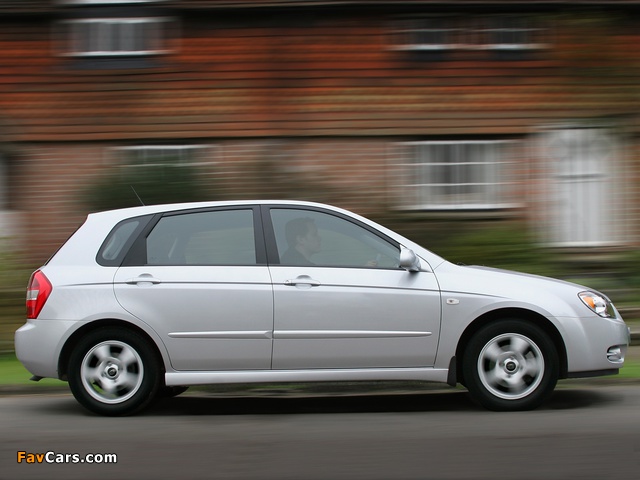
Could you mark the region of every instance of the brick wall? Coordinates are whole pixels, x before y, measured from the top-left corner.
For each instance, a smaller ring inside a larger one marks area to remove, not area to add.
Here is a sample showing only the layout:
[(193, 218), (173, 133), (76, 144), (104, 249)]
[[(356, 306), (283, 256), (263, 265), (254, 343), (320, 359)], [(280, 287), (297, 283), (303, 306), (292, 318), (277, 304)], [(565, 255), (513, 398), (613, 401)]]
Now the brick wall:
[[(337, 138), (303, 139), (282, 138), (270, 140), (253, 140), (199, 141), (198, 145), (207, 145), (207, 157), (198, 169), (206, 189), (205, 199), (222, 200), (279, 198), (316, 201), (334, 204), (367, 216), (379, 217), (391, 214), (396, 217), (406, 202), (402, 170), (399, 166), (404, 160), (402, 139)], [(23, 246), (34, 263), (43, 262), (82, 222), (89, 212), (85, 196), (100, 175), (108, 169), (113, 143), (51, 143), (20, 147), (13, 161), (14, 187), (21, 192), (20, 201), (13, 205), (12, 215), (20, 218), (25, 234)], [(527, 218), (543, 239), (551, 185), (542, 153), (536, 149), (536, 137), (524, 137), (515, 141), (510, 152), (504, 200), (515, 207), (510, 216)], [(625, 226), (624, 240), (638, 243), (638, 220), (640, 216), (640, 191), (637, 187), (640, 175), (638, 143), (630, 143), (626, 151), (628, 156), (618, 159), (626, 174), (620, 177), (621, 201), (615, 205), (619, 222)]]
[[(387, 183), (387, 141), (325, 139), (315, 140), (283, 139), (266, 141), (241, 141), (197, 142), (207, 145), (210, 157), (199, 169), (211, 200), (228, 200), (254, 198), (300, 199), (332, 203), (365, 214), (380, 212), (389, 207), (385, 192)], [(19, 202), (14, 205), (14, 213), (22, 218), (26, 238), (22, 245), (27, 251), (29, 259), (36, 263), (43, 262), (83, 221), (90, 210), (84, 198), (100, 175), (109, 168), (110, 149), (117, 145), (109, 143), (52, 143), (24, 146), (17, 149), (13, 157), (14, 187), (21, 193)]]
[[(426, 139), (515, 138), (526, 142), (538, 127), (562, 121), (586, 121), (610, 117), (623, 118), (632, 137), (640, 131), (637, 119), (640, 70), (640, 33), (637, 11), (570, 11), (538, 12), (551, 27), (551, 45), (529, 59), (500, 60), (476, 51), (473, 57), (454, 56), (448, 61), (426, 61), (393, 48), (394, 2), (376, 8), (300, 9), (285, 16), (279, 10), (179, 10), (181, 37), (174, 50), (149, 67), (120, 70), (79, 68), (71, 60), (54, 55), (57, 50), (51, 35), (53, 18), (45, 14), (0, 18), (0, 149), (9, 165), (10, 191), (9, 210), (19, 212), (26, 234), (25, 248), (34, 262), (44, 261), (87, 215), (80, 195), (109, 162), (104, 153), (111, 147), (167, 142), (209, 144), (212, 162), (202, 167), (211, 189), (211, 198), (296, 198), (331, 202), (367, 215), (384, 213), (402, 204), (401, 142)], [(545, 173), (534, 155), (517, 153), (507, 195), (515, 203), (522, 203), (537, 225), (544, 224)], [(638, 139), (633, 137), (629, 145), (624, 202), (617, 204), (632, 240), (638, 242), (640, 210)]]

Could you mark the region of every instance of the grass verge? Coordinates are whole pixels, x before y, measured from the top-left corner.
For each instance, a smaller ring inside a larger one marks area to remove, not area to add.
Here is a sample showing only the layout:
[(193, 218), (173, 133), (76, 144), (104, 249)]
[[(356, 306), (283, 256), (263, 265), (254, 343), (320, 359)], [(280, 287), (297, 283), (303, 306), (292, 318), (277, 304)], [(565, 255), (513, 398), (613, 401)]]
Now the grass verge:
[(620, 371), (618, 377), (623, 378), (640, 379), (640, 360), (626, 360), (624, 367)]
[(60, 380), (47, 378), (37, 382), (30, 381), (31, 375), (17, 359), (14, 354), (5, 354), (0, 356), (0, 386), (24, 386), (28, 388), (40, 386), (55, 386), (59, 387), (67, 385), (65, 384), (67, 383)]

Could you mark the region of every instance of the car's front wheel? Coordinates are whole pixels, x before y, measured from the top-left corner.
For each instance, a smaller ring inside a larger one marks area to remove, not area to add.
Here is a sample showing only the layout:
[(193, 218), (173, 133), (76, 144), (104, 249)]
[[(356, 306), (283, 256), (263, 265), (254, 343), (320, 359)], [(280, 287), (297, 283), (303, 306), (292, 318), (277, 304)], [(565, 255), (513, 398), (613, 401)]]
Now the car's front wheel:
[(506, 319), (486, 325), (475, 334), (467, 346), (463, 359), (463, 371), (466, 385), (473, 399), (488, 409), (502, 411), (525, 410), (536, 408), (548, 397), (555, 387), (559, 374), (558, 354), (552, 341), (544, 331), (534, 324), (518, 319)]
[(180, 395), (188, 390), (188, 386), (163, 386), (158, 389), (157, 394), (157, 398), (171, 398)]
[(70, 358), (68, 370), (68, 378), (71, 391), (79, 403), (93, 412), (104, 415), (125, 415), (134, 413), (145, 407), (155, 396), (159, 386), (160, 372), (154, 351), (150, 347), (147, 341), (135, 332), (116, 328), (104, 328), (88, 333), (76, 346)]

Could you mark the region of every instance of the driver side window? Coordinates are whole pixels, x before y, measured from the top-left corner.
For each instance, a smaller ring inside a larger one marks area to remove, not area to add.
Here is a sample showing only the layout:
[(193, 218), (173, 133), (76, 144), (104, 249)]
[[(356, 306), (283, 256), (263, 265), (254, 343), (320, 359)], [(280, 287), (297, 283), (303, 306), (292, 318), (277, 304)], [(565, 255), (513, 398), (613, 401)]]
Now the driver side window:
[(311, 265), (327, 267), (350, 267), (392, 269), (398, 268), (400, 251), (399, 247), (361, 226), (337, 216), (311, 210), (293, 209), (271, 209), (271, 217), (275, 232), (277, 247), (281, 265)]

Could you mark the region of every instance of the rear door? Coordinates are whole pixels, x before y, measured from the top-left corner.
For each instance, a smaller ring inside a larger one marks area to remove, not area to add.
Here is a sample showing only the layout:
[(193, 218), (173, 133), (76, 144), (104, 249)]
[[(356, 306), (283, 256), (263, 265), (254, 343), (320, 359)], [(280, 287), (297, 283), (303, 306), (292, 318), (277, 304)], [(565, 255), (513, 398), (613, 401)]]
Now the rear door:
[(172, 366), (177, 370), (210, 370), (269, 369), (271, 364), (273, 317), (273, 299), (271, 281), (266, 261), (259, 208), (249, 207), (173, 212), (155, 219), (136, 242), (115, 276), (115, 295), (124, 308), (156, 330), (164, 341), (170, 356)]

